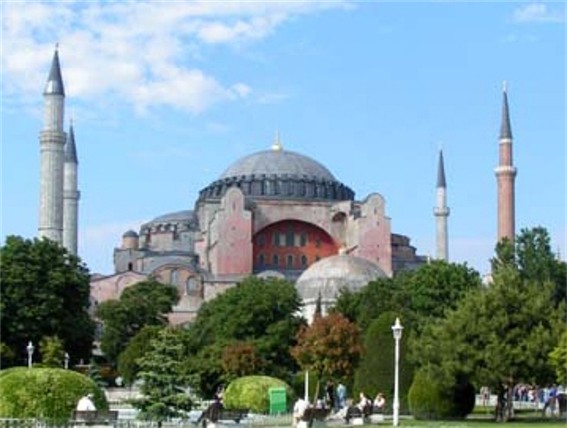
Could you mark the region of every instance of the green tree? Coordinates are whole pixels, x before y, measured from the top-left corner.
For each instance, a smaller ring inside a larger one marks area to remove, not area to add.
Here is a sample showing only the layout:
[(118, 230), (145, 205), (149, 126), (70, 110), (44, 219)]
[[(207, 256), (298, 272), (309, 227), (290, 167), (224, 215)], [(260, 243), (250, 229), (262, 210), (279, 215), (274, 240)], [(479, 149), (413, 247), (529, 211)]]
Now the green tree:
[(140, 418), (157, 422), (159, 427), (168, 418), (181, 416), (182, 412), (191, 410), (192, 403), (187, 393), (188, 379), (184, 376), (181, 366), (183, 358), (186, 352), (183, 342), (181, 330), (168, 327), (159, 331), (157, 337), (152, 340), (149, 352), (139, 360), (141, 371), (139, 375), (142, 380), (141, 392), (144, 397), (133, 402), (134, 406), (140, 410)]
[(94, 333), (94, 324), (89, 315), (89, 271), (78, 257), (70, 254), (58, 244), (45, 238), (32, 240), (10, 235), (0, 250), (0, 263), (2, 267), (2, 297), (0, 301), (0, 325), (2, 341), (13, 353), (14, 359), (4, 358), (4, 351), (1, 363), (2, 367), (20, 364), (26, 360), (26, 346), (30, 340), (37, 345), (42, 337), (57, 336), (63, 341), (66, 350), (74, 360), (90, 358)]
[[(497, 275), (491, 287), (467, 295), (455, 310), (448, 313), (446, 318), (427, 326), (419, 339), (411, 345), (418, 351), (412, 354), (419, 366), (432, 365), (442, 370), (447, 378), (469, 380), (478, 385), (487, 385), (498, 394), (500, 402), (510, 402), (512, 387), (518, 382), (545, 384), (553, 380), (554, 374), (547, 355), (558, 342), (560, 331), (562, 310), (554, 308), (549, 304), (553, 288), (552, 284), (522, 280), (515, 270), (506, 270)], [(502, 411), (498, 416), (507, 420), (511, 415), (511, 406), (505, 409), (501, 407)]]
[(564, 331), (562, 335), (558, 345), (550, 352), (549, 356), (551, 364), (555, 371), (556, 375), (556, 380), (559, 384), (564, 385), (567, 383), (567, 331)]
[(399, 311), (408, 304), (397, 282), (397, 278), (381, 278), (369, 283), (358, 292), (354, 292), (347, 289), (341, 290), (336, 303), (330, 312), (336, 312), (341, 314), (351, 321), (356, 323), (364, 332), (372, 321), (385, 311)]
[(517, 271), (520, 277), (525, 280), (543, 282), (548, 281), (554, 284), (552, 300), (555, 306), (563, 302), (567, 303), (567, 263), (557, 259), (552, 250), (548, 231), (542, 227), (535, 227), (530, 229), (525, 228), (517, 235), (514, 246), (508, 239), (504, 239), (497, 244), (495, 257), (491, 260), (493, 275), (497, 275), (501, 272), (512, 269)]
[(448, 263), (444, 261), (433, 261), (414, 271), (403, 272), (393, 278), (384, 278), (371, 282), (356, 294), (343, 289), (337, 300), (334, 311), (341, 313), (354, 322), (365, 332), (370, 323), (384, 312), (391, 311), (404, 314), (404, 318), (414, 326), (414, 333), (419, 333), (421, 327), (431, 320), (443, 317), (445, 311), (454, 308), (462, 297), (472, 290), (478, 289), (482, 284), (478, 272), (464, 264)]
[(411, 316), (414, 333), (419, 334), (421, 327), (431, 320), (442, 318), (447, 310), (454, 309), (462, 298), (472, 290), (478, 290), (481, 286), (481, 281), (479, 273), (465, 264), (450, 263), (440, 260), (436, 260), (422, 266), (416, 271), (402, 273), (395, 280), (402, 292), (402, 296), (407, 303), (407, 317)]
[(159, 331), (165, 327), (159, 326), (145, 326), (130, 340), (123, 352), (119, 354), (117, 368), (119, 373), (126, 385), (130, 385), (136, 380), (140, 367), (138, 363), (138, 359), (145, 355), (150, 350), (151, 342), (157, 336)]
[(293, 284), (277, 279), (264, 279), (250, 277), (208, 302), (204, 303), (200, 309), (194, 322), (187, 331), (187, 340), (191, 354), (186, 363), (187, 373), (191, 375), (193, 386), (207, 397), (213, 394), (218, 384), (230, 379), (230, 374), (224, 371), (222, 362), (224, 347), (229, 346), (235, 342), (247, 342), (254, 345), (263, 364), (259, 368), (263, 374), (286, 379), (296, 370), (297, 366), (289, 351), (290, 347), (295, 344), (295, 333), (304, 320), (296, 315), (300, 308), (300, 299)]
[(52, 367), (61, 368), (64, 364), (65, 350), (62, 341), (56, 336), (49, 336), (41, 339), (40, 344), (40, 349), (42, 357), (42, 362), (44, 366), (48, 367)]
[[(393, 403), (394, 387), (394, 348), (395, 344), (391, 328), (399, 314), (394, 312), (385, 312), (371, 323), (364, 336), (364, 351), (355, 372), (353, 391), (355, 396), (361, 391), (373, 398), (379, 392), (384, 393), (388, 407)], [(408, 339), (407, 331), (411, 331), (412, 327), (406, 323), (405, 318), (401, 318), (404, 325), (404, 333), (400, 342), (399, 392), (400, 406), (402, 413), (407, 409), (407, 394), (413, 378), (413, 368), (408, 359), (407, 345)]]
[[(362, 343), (358, 327), (340, 314), (333, 313), (326, 316), (315, 318), (310, 326), (303, 326), (297, 334), (297, 344), (291, 351), (301, 368), (316, 373), (318, 378), (337, 379), (346, 379), (352, 375), (362, 352)], [(316, 399), (319, 392), (319, 383), (316, 389)]]
[(118, 300), (110, 300), (100, 304), (96, 313), (103, 323), (103, 333), (101, 339), (101, 349), (110, 363), (115, 363), (120, 353), (125, 349), (129, 342), (144, 326), (152, 325), (165, 326), (168, 322), (166, 314), (171, 312), (173, 306), (178, 300), (177, 290), (174, 286), (161, 283), (152, 279), (137, 283), (125, 289)]

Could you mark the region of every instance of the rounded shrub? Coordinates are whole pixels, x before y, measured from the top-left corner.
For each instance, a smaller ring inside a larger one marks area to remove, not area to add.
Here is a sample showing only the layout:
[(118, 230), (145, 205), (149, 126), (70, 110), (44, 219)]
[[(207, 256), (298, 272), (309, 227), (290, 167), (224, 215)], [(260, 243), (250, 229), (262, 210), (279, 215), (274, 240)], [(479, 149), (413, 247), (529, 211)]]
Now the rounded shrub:
[(410, 411), (416, 419), (436, 420), (437, 419), (463, 419), (473, 410), (475, 403), (475, 390), (473, 385), (467, 380), (462, 380), (451, 382), (442, 382), (443, 376), (435, 374), (433, 370), (422, 369), (417, 372), (409, 391), (408, 396)]
[(9, 418), (32, 418), (55, 422), (63, 422), (69, 420), (78, 401), (82, 396), (88, 393), (94, 394), (94, 402), (97, 409), (108, 409), (108, 404), (102, 390), (89, 378), (74, 371), (57, 368), (29, 368), (21, 367), (0, 371), (0, 417)]
[(284, 387), (286, 390), (286, 396), (288, 409), (292, 407), (295, 400), (295, 395), (291, 387), (285, 382), (276, 378), (265, 376), (245, 376), (237, 379), (231, 382), (225, 390), (223, 398), (224, 406), (229, 409), (246, 409), (258, 413), (267, 413), (269, 410), (269, 389), (273, 387)]

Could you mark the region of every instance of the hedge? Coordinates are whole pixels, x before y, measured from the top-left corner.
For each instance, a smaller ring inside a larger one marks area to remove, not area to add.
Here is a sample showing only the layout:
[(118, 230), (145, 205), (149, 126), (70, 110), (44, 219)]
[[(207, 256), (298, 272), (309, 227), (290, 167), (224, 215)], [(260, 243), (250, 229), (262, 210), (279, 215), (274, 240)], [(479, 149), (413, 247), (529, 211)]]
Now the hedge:
[(34, 368), (30, 369), (21, 367), (0, 371), (0, 417), (7, 418), (32, 418), (55, 422), (64, 422), (70, 419), (78, 401), (81, 397), (88, 393), (94, 394), (94, 402), (97, 409), (104, 410), (109, 408), (104, 394), (91, 379), (74, 371), (57, 368)]
[(284, 387), (286, 390), (286, 395), (288, 410), (292, 409), (295, 399), (295, 395), (291, 387), (285, 382), (276, 378), (265, 376), (247, 376), (236, 379), (229, 384), (224, 393), (223, 400), (224, 407), (231, 409), (248, 409), (257, 413), (269, 413), (269, 389), (273, 387)]

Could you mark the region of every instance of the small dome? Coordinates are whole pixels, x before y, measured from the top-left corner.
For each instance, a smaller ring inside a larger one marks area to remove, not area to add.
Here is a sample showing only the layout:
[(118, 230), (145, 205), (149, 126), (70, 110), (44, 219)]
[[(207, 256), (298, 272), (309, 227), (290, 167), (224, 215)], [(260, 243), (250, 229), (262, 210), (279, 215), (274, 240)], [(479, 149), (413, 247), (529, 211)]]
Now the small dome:
[(124, 238), (137, 238), (140, 236), (133, 230), (128, 230), (121, 236)]
[(346, 288), (352, 291), (357, 291), (372, 281), (387, 276), (381, 268), (371, 261), (362, 258), (344, 254), (340, 254), (324, 258), (317, 262), (304, 271), (297, 281), (296, 286), (302, 299), (317, 299), (320, 293), (322, 299), (335, 299), (338, 295), (341, 289)]
[(183, 210), (185, 211), (180, 211), (166, 214), (159, 216), (150, 221), (150, 223), (159, 223), (183, 221), (189, 220), (193, 219), (194, 215), (193, 211), (189, 210)]

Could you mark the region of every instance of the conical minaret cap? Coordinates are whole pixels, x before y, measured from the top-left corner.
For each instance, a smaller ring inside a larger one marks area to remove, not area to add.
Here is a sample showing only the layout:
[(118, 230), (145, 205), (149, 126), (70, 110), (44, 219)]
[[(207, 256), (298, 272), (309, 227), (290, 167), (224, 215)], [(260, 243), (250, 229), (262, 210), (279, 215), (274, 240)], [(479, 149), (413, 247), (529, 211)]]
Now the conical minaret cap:
[(57, 95), (61, 95), (65, 96), (64, 87), (62, 78), (58, 53), (58, 48), (56, 47), (53, 58), (50, 71), (44, 91), (44, 95), (51, 94)]
[(512, 139), (512, 135), (509, 115), (508, 100), (507, 93), (507, 89), (506, 82), (504, 82), (503, 87), (503, 98), (502, 113), (502, 117), (500, 135), (500, 139)]
[(73, 124), (71, 124), (70, 127), (65, 147), (65, 163), (73, 163), (78, 164), (78, 160), (75, 142)]
[(443, 153), (442, 150), (439, 150), (438, 164), (437, 179), (437, 188), (446, 188), (446, 183), (444, 165)]

